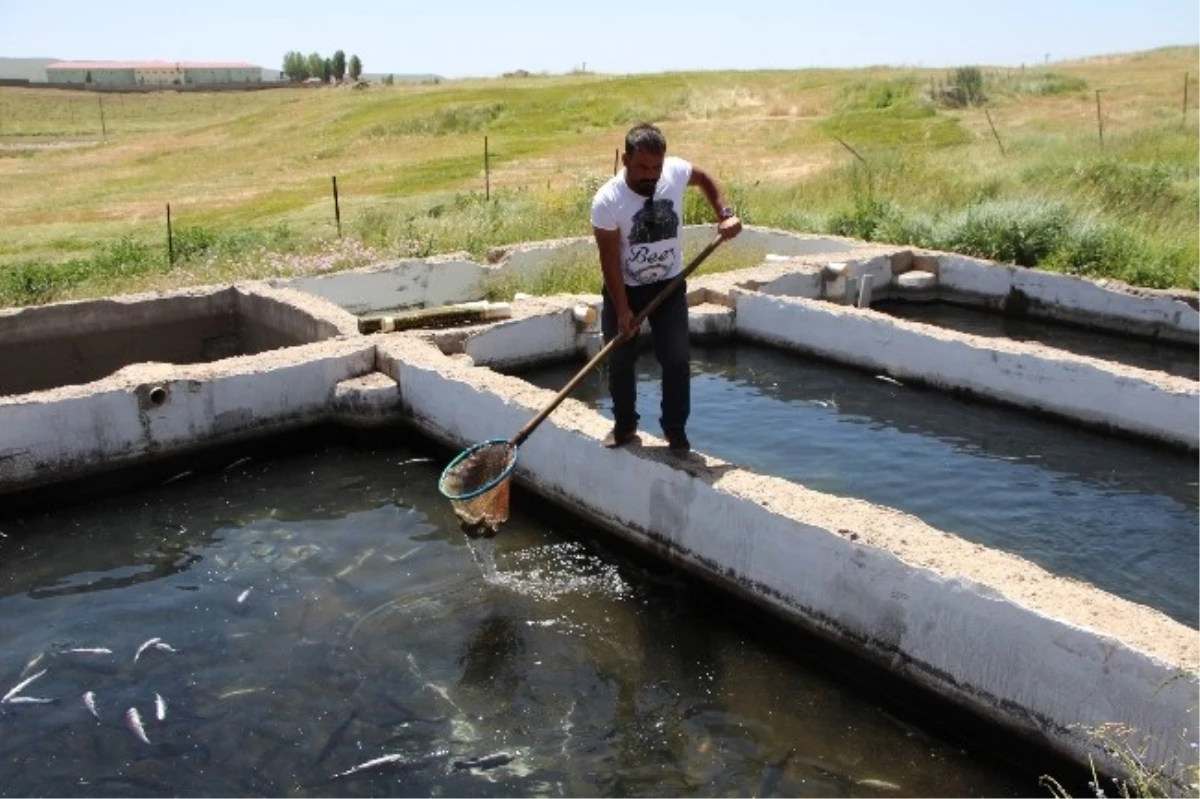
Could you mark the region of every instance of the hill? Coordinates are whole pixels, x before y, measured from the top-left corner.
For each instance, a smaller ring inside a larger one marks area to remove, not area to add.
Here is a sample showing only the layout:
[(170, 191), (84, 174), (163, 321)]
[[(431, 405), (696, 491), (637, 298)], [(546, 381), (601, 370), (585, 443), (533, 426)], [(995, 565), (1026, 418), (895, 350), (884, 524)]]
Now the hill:
[[(482, 258), (488, 248), (514, 242), (590, 234), (587, 212), (594, 188), (613, 173), (616, 151), (628, 126), (646, 118), (662, 125), (674, 152), (703, 165), (718, 177), (747, 223), (943, 249), (1147, 286), (1196, 288), (1200, 257), (1196, 46), (1013, 69), (966, 66), (952, 70), (887, 67), (634, 75), (544, 75), (317, 91), (298, 89), (214, 95), (167, 92), (102, 99), (82, 93), (0, 87), (0, 177), (7, 223), (0, 239), (0, 304), (92, 292), (355, 266), (367, 259), (466, 250)], [(182, 265), (163, 271), (164, 206), (170, 202)], [(685, 221), (711, 221), (702, 199), (690, 192)], [(337, 176), (343, 239), (337, 239), (330, 183)], [(1189, 82), (1187, 113), (1182, 108), (1185, 74)]]

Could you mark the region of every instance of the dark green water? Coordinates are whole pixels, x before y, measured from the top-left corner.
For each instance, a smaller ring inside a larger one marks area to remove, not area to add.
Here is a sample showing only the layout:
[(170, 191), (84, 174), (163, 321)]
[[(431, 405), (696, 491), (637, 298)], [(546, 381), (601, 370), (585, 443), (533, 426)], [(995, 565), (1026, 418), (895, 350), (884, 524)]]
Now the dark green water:
[[(470, 547), (435, 487), (446, 456), (399, 444), (375, 449), (334, 444), (312, 451), (244, 461), (145, 490), (115, 491), (91, 502), (0, 518), (0, 692), (45, 671), (19, 693), (53, 703), (0, 705), (0, 794), (7, 796), (1046, 796), (1029, 761), (1015, 766), (997, 759), (991, 744), (951, 737), (940, 724), (846, 678), (847, 670), (824, 659), (821, 647), (756, 620), (746, 609), (668, 571), (606, 548), (595, 532), (517, 495), (512, 519), (494, 541)], [(405, 764), (331, 780), (332, 776), (383, 755), (401, 755)], [(456, 768), (456, 762), (503, 752), (512, 760), (490, 769)], [(137, 740), (123, 718), (137, 708), (150, 744)], [(97, 719), (81, 701), (85, 691), (94, 693)], [(165, 718), (155, 718), (156, 694), (166, 702)]]
[[(1163, 447), (1113, 437), (988, 404), (965, 401), (943, 393), (890, 383), (865, 373), (770, 349), (741, 344), (731, 347), (694, 349), (690, 435), (693, 448), (762, 473), (787, 478), (810, 488), (898, 508), (968, 540), (1021, 555), (1055, 573), (1074, 577), (1136, 602), (1153, 607), (1196, 629), (1200, 616), (1200, 540), (1198, 536), (1197, 458)], [(639, 408), (643, 427), (659, 435), (660, 372), (651, 352), (639, 359)], [(604, 370), (591, 374), (572, 396), (612, 418)], [(579, 366), (568, 363), (521, 375), (532, 383), (558, 391)]]

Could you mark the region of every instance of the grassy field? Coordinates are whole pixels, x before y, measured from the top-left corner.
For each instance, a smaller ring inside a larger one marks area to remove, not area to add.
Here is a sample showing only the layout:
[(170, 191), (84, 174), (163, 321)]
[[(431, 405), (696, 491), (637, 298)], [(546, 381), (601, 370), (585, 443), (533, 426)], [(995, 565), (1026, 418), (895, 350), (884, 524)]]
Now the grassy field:
[[(628, 125), (646, 118), (664, 127), (672, 152), (704, 165), (721, 179), (746, 223), (924, 246), (1148, 286), (1196, 289), (1200, 252), (1200, 141), (1196, 103), (1197, 46), (1010, 69), (923, 70), (891, 68), (606, 76), (583, 74), (369, 88), (289, 89), (241, 93), (158, 93), (119, 95), (0, 87), (0, 306), (128, 291), (347, 268), (386, 258), (464, 250), (481, 259), (489, 246), (589, 234), (588, 210), (593, 190), (613, 172), (614, 154)], [(589, 286), (586, 263), (537, 279), (537, 291)], [(945, 100), (951, 84), (982, 93), (977, 104), (952, 108)], [(698, 193), (690, 192), (684, 221), (708, 223), (710, 215)], [(166, 204), (171, 203), (175, 264), (167, 264)], [(336, 236), (331, 184), (337, 175), (343, 237)], [(485, 199), (484, 136), (490, 168)], [(1097, 91), (1103, 120), (1103, 142), (1097, 121)], [(1185, 76), (1190, 73), (1187, 110), (1183, 107)]]

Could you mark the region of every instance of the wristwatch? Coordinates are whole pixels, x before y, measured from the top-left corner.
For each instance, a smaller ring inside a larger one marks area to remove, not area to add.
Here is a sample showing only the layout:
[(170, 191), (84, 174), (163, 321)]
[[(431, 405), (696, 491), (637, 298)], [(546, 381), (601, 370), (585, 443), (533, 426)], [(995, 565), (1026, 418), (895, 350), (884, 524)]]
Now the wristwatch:
[(721, 208), (718, 214), (720, 221), (724, 221), (737, 215), (733, 206), (726, 206)]

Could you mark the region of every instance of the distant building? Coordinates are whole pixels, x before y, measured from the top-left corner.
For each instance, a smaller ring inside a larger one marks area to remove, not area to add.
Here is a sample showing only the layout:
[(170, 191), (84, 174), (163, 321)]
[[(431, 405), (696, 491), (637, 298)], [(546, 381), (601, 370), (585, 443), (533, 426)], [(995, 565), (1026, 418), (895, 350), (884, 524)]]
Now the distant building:
[(176, 62), (154, 61), (130, 62), (98, 61), (63, 61), (46, 65), (47, 82), (52, 83), (91, 83), (105, 85), (132, 86), (262, 83), (261, 67), (243, 62)]

